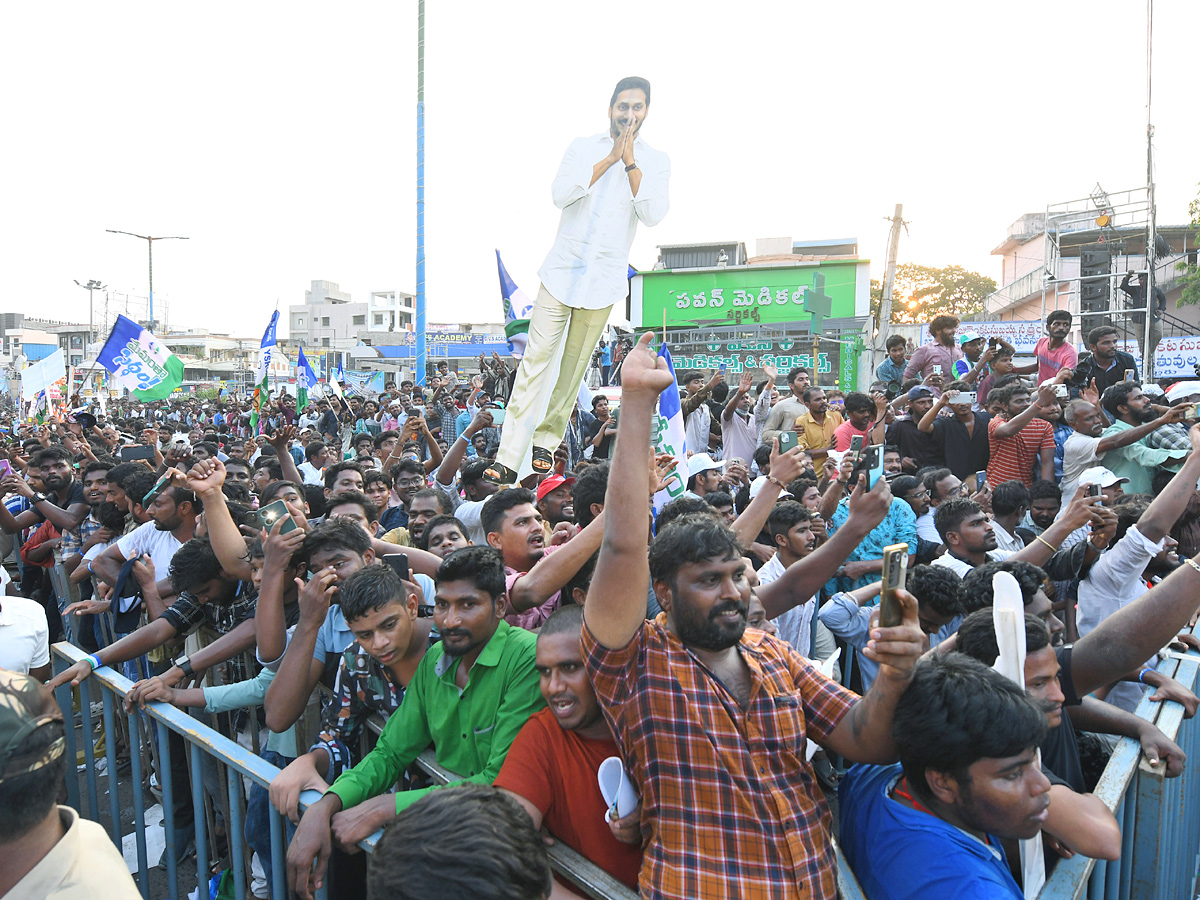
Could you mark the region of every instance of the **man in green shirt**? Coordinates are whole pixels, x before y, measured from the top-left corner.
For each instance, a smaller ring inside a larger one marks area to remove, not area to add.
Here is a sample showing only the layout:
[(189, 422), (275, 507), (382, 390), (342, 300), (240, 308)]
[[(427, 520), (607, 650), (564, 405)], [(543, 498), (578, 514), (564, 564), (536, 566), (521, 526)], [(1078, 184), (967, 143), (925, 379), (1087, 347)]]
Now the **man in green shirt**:
[(408, 687), (400, 707), (389, 718), (374, 749), (355, 766), (337, 778), (323, 798), (305, 811), (287, 854), (288, 886), (306, 900), (323, 885), (333, 839), (348, 849), (392, 820), (397, 814), (435, 788), (386, 793), (426, 747), (433, 743), (439, 764), (464, 776), (463, 781), (490, 785), (498, 775), (509, 748), (527, 719), (544, 705), (535, 668), (536, 635), (505, 623), (505, 573), (501, 554), (490, 547), (466, 547), (450, 554), (437, 571), (433, 618), (442, 640), (427, 652)]
[[(1149, 493), (1151, 489), (1151, 477), (1159, 465), (1175, 471), (1181, 460), (1190, 453), (1190, 448), (1172, 450), (1153, 448), (1147, 442), (1148, 436), (1124, 446), (1110, 450), (1103, 457), (1103, 465), (1119, 477), (1129, 479), (1124, 489), (1126, 493)], [(1101, 402), (1112, 423), (1102, 432), (1101, 437), (1114, 435), (1154, 420), (1160, 414), (1151, 406), (1151, 398), (1142, 391), (1140, 385), (1130, 382), (1120, 382), (1106, 389)]]

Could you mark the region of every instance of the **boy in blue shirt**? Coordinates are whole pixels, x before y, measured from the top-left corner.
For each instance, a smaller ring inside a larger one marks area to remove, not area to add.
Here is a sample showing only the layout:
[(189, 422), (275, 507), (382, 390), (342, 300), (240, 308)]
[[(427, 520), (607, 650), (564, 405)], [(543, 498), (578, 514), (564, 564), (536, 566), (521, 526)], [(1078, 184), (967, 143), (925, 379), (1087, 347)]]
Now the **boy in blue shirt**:
[(1021, 900), (1024, 895), (1012, 876), (1000, 839), (1028, 839), (1037, 835), (1048, 816), (1050, 783), (1039, 766), (1036, 751), (1048, 728), (1045, 714), (1019, 687), (983, 664), (960, 653), (929, 656), (919, 664), (893, 715), (893, 737), (901, 762), (892, 766), (854, 766), (839, 785), (841, 840), (844, 854), (867, 896), (877, 900), (925, 900), (932, 897), (953, 897), (957, 900)]
[(903, 375), (906, 363), (906, 339), (899, 335), (890, 335), (884, 344), (889, 356), (876, 369), (876, 379), (887, 383), (896, 382), (898, 392), (900, 384), (904, 381)]

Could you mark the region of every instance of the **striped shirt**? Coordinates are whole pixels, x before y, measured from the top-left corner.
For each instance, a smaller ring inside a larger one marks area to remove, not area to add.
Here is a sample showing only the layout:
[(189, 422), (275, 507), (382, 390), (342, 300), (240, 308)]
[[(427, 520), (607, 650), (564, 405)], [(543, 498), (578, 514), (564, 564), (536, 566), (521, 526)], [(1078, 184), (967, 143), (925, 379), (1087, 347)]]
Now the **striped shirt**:
[(750, 897), (833, 899), (836, 895), (834, 854), (830, 841), (831, 816), (806, 757), (806, 737), (822, 743), (859, 698), (826, 678), (782, 641), (750, 628), (737, 645), (753, 679), (746, 710), (665, 624), (665, 614), (658, 615), (620, 649), (605, 649), (584, 626), (582, 636), (587, 668), (604, 715), (611, 726), (633, 780), (642, 790), (645, 854), (639, 881), (641, 897), (721, 900)]
[(1006, 481), (1017, 480), (1029, 487), (1033, 484), (1032, 474), (1039, 461), (1039, 450), (1048, 448), (1053, 453), (1055, 449), (1054, 432), (1050, 423), (1042, 419), (1035, 418), (1026, 423), (1018, 433), (1006, 438), (996, 437), (996, 430), (1008, 420), (1002, 416), (996, 416), (988, 424), (990, 456), (987, 468), (987, 481), (993, 488)]

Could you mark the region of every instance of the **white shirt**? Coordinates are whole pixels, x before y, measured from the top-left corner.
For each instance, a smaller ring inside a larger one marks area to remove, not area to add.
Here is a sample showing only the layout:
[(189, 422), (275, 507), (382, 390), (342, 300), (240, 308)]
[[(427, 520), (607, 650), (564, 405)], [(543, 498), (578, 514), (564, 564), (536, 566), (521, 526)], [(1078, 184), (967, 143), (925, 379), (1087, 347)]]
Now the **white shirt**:
[(309, 485), (324, 486), (323, 470), (317, 469), (307, 460), (296, 467), (302, 476), (304, 484)]
[[(786, 641), (799, 653), (803, 656), (811, 658), (812, 618), (816, 608), (816, 596), (792, 608), (772, 619), (778, 630), (778, 637)], [(777, 553), (757, 571), (760, 585), (766, 585), (778, 579), (784, 572), (786, 568)]]
[(992, 524), (993, 532), (997, 540), (998, 550), (1016, 553), (1025, 548), (1024, 542), (1018, 537), (1009, 533), (993, 519)]
[(941, 537), (937, 531), (934, 522), (934, 509), (931, 507), (926, 513), (916, 519), (916, 528), (918, 537), (938, 544), (942, 543)]
[(1061, 486), (1064, 508), (1074, 495), (1080, 477), (1086, 469), (1100, 464), (1102, 456), (1097, 454), (1097, 448), (1101, 438), (1088, 436), (1075, 432), (1070, 435), (1064, 443), (1063, 466), (1063, 477)]
[(16, 596), (3, 596), (0, 600), (0, 669), (26, 674), (32, 669), (49, 664), (48, 622), (44, 608), (36, 601)]
[(618, 160), (594, 184), (590, 184), (594, 166), (611, 152), (614, 140), (608, 132), (575, 139), (565, 153), (552, 186), (553, 203), (563, 211), (555, 242), (538, 274), (544, 287), (557, 301), (571, 308), (605, 309), (627, 295), (629, 253), (639, 220), (652, 227), (662, 220), (669, 208), (668, 185), (671, 167), (667, 155), (650, 147), (639, 135), (635, 137), (635, 158), (642, 175), (637, 197), (632, 194), (624, 164)]
[(685, 425), (685, 447), (694, 453), (709, 453), (709, 440), (711, 425), (711, 412), (708, 407), (707, 402), (703, 402), (687, 417)]
[[(1165, 545), (1165, 541), (1151, 542), (1133, 524), (1119, 541), (1101, 555), (1091, 568), (1087, 577), (1079, 582), (1077, 597), (1077, 626), (1080, 637), (1086, 635), (1107, 617), (1138, 599), (1149, 590), (1143, 576), (1144, 570), (1151, 560)], [(1106, 701), (1131, 712), (1140, 701), (1143, 689), (1141, 685), (1122, 682), (1113, 688), (1106, 697)]]
[(463, 500), (458, 493), (456, 487), (444, 485), (435, 477), (434, 485), (448, 496), (455, 505), (452, 515), (457, 518), (463, 524), (467, 531), (466, 538), (476, 545), (487, 546), (486, 536), (481, 523), (481, 512), (484, 501), (475, 501)]
[(100, 824), (79, 817), (75, 810), (65, 806), (56, 806), (57, 812), (64, 827), (64, 835), (34, 867), (4, 895), (4, 900), (134, 900), (140, 900), (140, 894), (121, 853)]
[(167, 577), (171, 560), (182, 544), (171, 532), (158, 530), (155, 523), (151, 521), (143, 524), (133, 531), (117, 540), (118, 549), (125, 560), (129, 560), (141, 554), (149, 555), (155, 569), (155, 579), (161, 580)]
[[(950, 569), (963, 578), (975, 568), (973, 565), (946, 552), (934, 560), (932, 564), (942, 566)], [(989, 561), (1003, 561), (1014, 555), (1013, 552), (1002, 550), (995, 550), (985, 553)]]

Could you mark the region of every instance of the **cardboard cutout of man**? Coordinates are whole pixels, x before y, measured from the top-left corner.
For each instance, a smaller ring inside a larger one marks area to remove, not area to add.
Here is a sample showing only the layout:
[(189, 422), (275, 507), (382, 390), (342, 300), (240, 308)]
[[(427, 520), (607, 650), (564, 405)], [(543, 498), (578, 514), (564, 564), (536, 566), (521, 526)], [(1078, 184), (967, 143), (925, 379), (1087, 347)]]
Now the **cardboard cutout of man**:
[(539, 273), (541, 284), (530, 319), (528, 347), (518, 369), (497, 458), (505, 482), (514, 482), (520, 470), (543, 475), (551, 470), (553, 450), (561, 443), (580, 385), (614, 303), (626, 295), (629, 252), (639, 221), (654, 227), (669, 209), (668, 187), (670, 167), (667, 155), (650, 147), (639, 135), (650, 105), (650, 83), (642, 77), (626, 77), (616, 84), (608, 111), (610, 124), (608, 132), (574, 140), (566, 151), (552, 186), (552, 198), (562, 213), (555, 242)]

